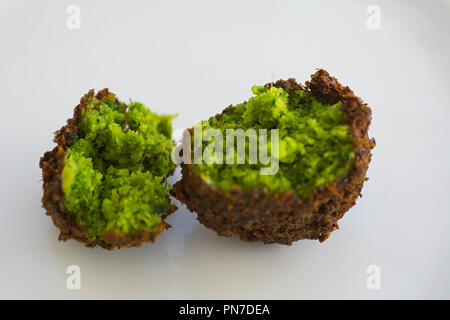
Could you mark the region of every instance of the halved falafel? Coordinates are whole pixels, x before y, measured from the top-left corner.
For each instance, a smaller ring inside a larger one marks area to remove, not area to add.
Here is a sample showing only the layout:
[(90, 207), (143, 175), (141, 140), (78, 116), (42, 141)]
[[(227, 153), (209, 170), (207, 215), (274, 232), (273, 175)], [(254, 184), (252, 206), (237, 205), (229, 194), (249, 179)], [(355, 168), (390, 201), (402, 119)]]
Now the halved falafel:
[(132, 102), (128, 105), (121, 102), (106, 88), (96, 94), (91, 90), (81, 98), (80, 104), (74, 109), (74, 115), (55, 135), (54, 141), (58, 144), (52, 151), (46, 152), (40, 160), (40, 166), (43, 172), (43, 184), (44, 194), (42, 200), (43, 207), (61, 232), (59, 238), (64, 241), (71, 238), (79, 241), (88, 247), (99, 246), (106, 249), (137, 246), (146, 241), (153, 241), (164, 229), (170, 226), (163, 220), (177, 208), (170, 204), (169, 187), (165, 177), (175, 169), (170, 157), (174, 145), (172, 139), (171, 115), (156, 115), (139, 102)]
[[(209, 163), (182, 163), (182, 179), (176, 183), (171, 193), (197, 215), (199, 222), (216, 231), (219, 235), (228, 237), (237, 234), (245, 241), (262, 241), (267, 244), (272, 243), (289, 244), (300, 239), (317, 239), (323, 242), (338, 226), (337, 221), (355, 204), (363, 186), (375, 141), (367, 136), (371, 118), (371, 109), (348, 88), (343, 86), (324, 70), (318, 70), (304, 86), (291, 79), (253, 88), (254, 96), (244, 103), (226, 108), (222, 113), (200, 123), (202, 130), (211, 128), (221, 131), (225, 137), (227, 129), (277, 129), (279, 136), (278, 153), (275, 160), (279, 161), (279, 170), (273, 175), (261, 175), (261, 169), (266, 164)], [(190, 129), (191, 136), (195, 134), (194, 129)], [(205, 152), (205, 143), (201, 147)]]

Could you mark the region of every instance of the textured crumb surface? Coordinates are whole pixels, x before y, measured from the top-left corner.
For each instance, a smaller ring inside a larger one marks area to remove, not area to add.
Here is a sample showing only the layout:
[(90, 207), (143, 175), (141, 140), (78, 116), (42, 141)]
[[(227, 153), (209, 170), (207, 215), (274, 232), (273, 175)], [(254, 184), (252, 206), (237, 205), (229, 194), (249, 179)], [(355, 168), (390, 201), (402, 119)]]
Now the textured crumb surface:
[[(291, 89), (269, 85), (263, 87), (255, 86), (251, 89), (255, 95), (247, 102), (229, 107), (219, 116), (196, 124), (202, 131), (202, 151), (205, 160), (200, 164), (196, 163), (193, 168), (202, 178), (213, 186), (224, 191), (229, 191), (238, 186), (246, 190), (258, 188), (272, 194), (285, 192), (291, 190), (301, 198), (305, 198), (316, 188), (332, 182), (350, 170), (354, 155), (352, 148), (352, 137), (349, 132), (345, 117), (341, 110), (342, 105), (340, 101), (333, 104), (323, 103), (301, 87)], [(222, 137), (223, 155), (214, 154), (211, 160), (216, 162), (207, 161), (209, 144), (205, 139), (205, 132), (211, 129), (218, 130)], [(266, 148), (267, 159), (263, 162), (256, 148)], [(238, 143), (245, 146), (245, 156), (240, 152), (238, 156)], [(233, 131), (238, 138), (229, 139), (230, 129), (240, 131)], [(272, 164), (268, 157), (276, 159), (277, 165), (271, 168)], [(272, 132), (275, 128), (277, 136), (273, 139)], [(194, 129), (194, 142), (197, 137)], [(233, 140), (241, 141), (236, 144)]]
[[(329, 152), (334, 162), (340, 165), (330, 179), (318, 182), (317, 175), (307, 183), (296, 189), (295, 185), (283, 183), (278, 179), (279, 184), (272, 190), (258, 179), (256, 184), (246, 185), (230, 173), (221, 177), (229, 185), (231, 179), (234, 183), (233, 187), (221, 186), (204, 180), (220, 170), (197, 169), (193, 164), (182, 164), (182, 179), (176, 184), (171, 192), (192, 211), (196, 212), (199, 221), (223, 236), (239, 235), (242, 240), (269, 243), (291, 244), (294, 240), (311, 239), (325, 240), (333, 230), (338, 228), (337, 221), (355, 204), (364, 183), (371, 156), (370, 150), (374, 147), (374, 140), (369, 139), (368, 130), (371, 119), (371, 109), (348, 88), (341, 85), (324, 70), (318, 70), (304, 86), (300, 85), (293, 79), (285, 81), (281, 80), (265, 86), (271, 90), (282, 89), (291, 97), (300, 93), (320, 105), (318, 109), (335, 111), (336, 127), (336, 133), (340, 133), (342, 149), (328, 145), (329, 150), (319, 150), (323, 153)], [(302, 172), (289, 166), (291, 159), (286, 159), (286, 177), (297, 177), (301, 180)], [(235, 112), (236, 107), (228, 107), (223, 113), (216, 116), (214, 121), (225, 123), (221, 118)], [(302, 122), (307, 129), (301, 133), (307, 132), (313, 127), (306, 122)], [(350, 143), (351, 150), (345, 149), (346, 143)], [(337, 150), (348, 150), (344, 153), (332, 152)], [(341, 153), (348, 158), (342, 162)], [(282, 163), (280, 173), (283, 174)], [(219, 174), (216, 180), (221, 179)], [(346, 131), (342, 130), (344, 124)]]
[(172, 116), (157, 116), (140, 103), (132, 102), (128, 106), (117, 100), (114, 94), (105, 89), (94, 95), (93, 89), (82, 98), (80, 104), (75, 108), (74, 115), (62, 129), (56, 132), (55, 141), (58, 145), (55, 149), (47, 153), (41, 158), (40, 165), (43, 171), (44, 189), (43, 205), (55, 223), (61, 230), (60, 239), (65, 240), (72, 238), (79, 240), (87, 246), (99, 246), (109, 249), (116, 247), (136, 246), (145, 241), (153, 241), (156, 236), (169, 226), (164, 222), (164, 218), (176, 209), (171, 205), (168, 193), (169, 187), (164, 178), (175, 169), (169, 156), (174, 144), (171, 139), (171, 124)]

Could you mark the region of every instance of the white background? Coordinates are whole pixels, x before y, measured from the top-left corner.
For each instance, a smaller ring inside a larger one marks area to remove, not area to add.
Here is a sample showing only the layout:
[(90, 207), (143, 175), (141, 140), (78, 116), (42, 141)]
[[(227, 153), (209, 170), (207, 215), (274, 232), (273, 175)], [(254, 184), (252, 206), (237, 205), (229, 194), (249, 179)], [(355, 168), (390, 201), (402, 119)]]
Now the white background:
[[(1, 96), (0, 157), (0, 298), (281, 298), (389, 298), (450, 298), (450, 148), (449, 143), (450, 5), (448, 1), (167, 1), (36, 1), (2, 0), (0, 4), (0, 90)], [(326, 68), (373, 108), (373, 122), (370, 133), (378, 141), (362, 197), (341, 221), (340, 227), (326, 242), (300, 241), (291, 246), (248, 244), (235, 238), (222, 238), (198, 223), (195, 216), (183, 206), (167, 220), (174, 227), (161, 235), (154, 244), (111, 252), (100, 249), (89, 249), (74, 241), (57, 242), (58, 232), (41, 208), (42, 184), (38, 161), (44, 152), (53, 148), (52, 133), (63, 125), (82, 95), (90, 89), (110, 88), (122, 101), (138, 100), (158, 112), (179, 114), (173, 127), (187, 127), (218, 112), (231, 103), (238, 103), (250, 97), (252, 84), (264, 84), (274, 79), (294, 77), (303, 83), (318, 67)], [(81, 291), (66, 289), (66, 268), (72, 263), (81, 267)], [(71, 3), (81, 7), (81, 30), (69, 30), (66, 26), (67, 8)], [(381, 268), (381, 290), (368, 290), (366, 268), (373, 263)], [(366, 8), (372, 4), (380, 5), (381, 30), (368, 30)]]

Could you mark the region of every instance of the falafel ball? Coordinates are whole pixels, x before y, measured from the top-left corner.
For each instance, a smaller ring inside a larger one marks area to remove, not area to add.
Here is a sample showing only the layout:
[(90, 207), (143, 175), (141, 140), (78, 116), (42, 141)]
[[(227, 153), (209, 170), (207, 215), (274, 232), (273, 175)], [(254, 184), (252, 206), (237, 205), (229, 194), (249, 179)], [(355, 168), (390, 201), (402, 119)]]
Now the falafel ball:
[(170, 157), (173, 147), (171, 122), (173, 115), (157, 115), (140, 103), (132, 102), (128, 105), (121, 102), (106, 88), (96, 94), (91, 90), (81, 98), (80, 104), (74, 109), (74, 114), (60, 130), (56, 132), (54, 140), (57, 145), (52, 151), (46, 152), (40, 160), (40, 167), (43, 173), (43, 193), (42, 203), (46, 211), (60, 231), (59, 240), (75, 239), (90, 247), (98, 246), (107, 249), (138, 246), (143, 242), (152, 241), (165, 229), (171, 227), (163, 220), (177, 208), (170, 204), (169, 187), (165, 177), (175, 169)]
[[(295, 79), (281, 80), (266, 85), (253, 87), (254, 96), (244, 103), (228, 107), (220, 114), (196, 125), (201, 127), (201, 150), (206, 151), (204, 132), (208, 129), (216, 129), (228, 138), (227, 133), (228, 129), (256, 130), (265, 129), (269, 132), (277, 128), (279, 142), (276, 151), (270, 141), (276, 139), (270, 135), (263, 141), (272, 153), (272, 159), (280, 163), (275, 174), (261, 174), (268, 165), (260, 162), (256, 164), (249, 161), (250, 155), (245, 154), (245, 163), (235, 161), (232, 165), (221, 160), (182, 163), (182, 178), (170, 192), (191, 211), (196, 212), (199, 222), (223, 236), (228, 237), (238, 234), (243, 241), (262, 241), (266, 244), (276, 243), (290, 245), (295, 241), (303, 239), (317, 239), (322, 242), (328, 238), (331, 232), (338, 228), (337, 222), (355, 204), (363, 186), (375, 141), (367, 136), (371, 118), (371, 109), (347, 87), (343, 86), (325, 70), (319, 69), (304, 86), (297, 83)], [(227, 143), (224, 149), (228, 158), (230, 150), (235, 159), (237, 145)], [(214, 158), (220, 158), (216, 153), (206, 152)], [(195, 136), (195, 126), (188, 131)], [(197, 150), (194, 145), (190, 156)], [(261, 136), (257, 140), (261, 147)], [(250, 146), (246, 139), (245, 146)]]

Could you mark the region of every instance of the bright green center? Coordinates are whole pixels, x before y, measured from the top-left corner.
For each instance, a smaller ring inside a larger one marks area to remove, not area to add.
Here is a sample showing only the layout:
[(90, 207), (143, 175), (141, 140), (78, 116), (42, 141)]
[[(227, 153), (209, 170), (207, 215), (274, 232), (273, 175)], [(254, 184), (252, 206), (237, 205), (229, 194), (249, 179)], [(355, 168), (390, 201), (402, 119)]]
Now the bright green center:
[[(280, 88), (255, 86), (252, 90), (255, 95), (247, 102), (237, 105), (223, 113), (219, 120), (214, 117), (200, 123), (204, 133), (209, 128), (218, 129), (223, 135), (224, 154), (227, 154), (226, 130), (240, 128), (244, 130), (251, 129), (268, 129), (267, 147), (270, 156), (271, 137), (269, 129), (278, 129), (279, 137), (279, 169), (277, 173), (272, 175), (262, 175), (260, 168), (269, 166), (260, 162), (256, 164), (249, 164), (249, 139), (246, 140), (246, 160), (244, 164), (227, 164), (224, 156), (223, 164), (216, 163), (208, 164), (204, 163), (195, 165), (196, 172), (200, 174), (205, 181), (219, 189), (228, 191), (237, 186), (245, 189), (260, 188), (264, 189), (271, 193), (282, 193), (292, 189), (296, 194), (303, 198), (307, 196), (318, 187), (328, 184), (345, 174), (351, 169), (354, 155), (352, 148), (352, 138), (349, 133), (345, 118), (341, 110), (341, 102), (331, 105), (321, 103), (309, 93), (302, 90), (288, 92)], [(203, 151), (211, 142), (207, 141), (202, 144)], [(235, 142), (234, 150), (239, 146)], [(258, 145), (260, 139), (258, 135)]]
[(105, 232), (111, 231), (128, 235), (141, 230), (152, 232), (162, 221), (161, 216), (170, 209), (169, 187), (164, 178), (174, 168), (170, 156), (173, 147), (171, 121), (174, 116), (164, 115), (160, 116), (152, 112), (141, 103), (131, 102), (127, 109), (115, 103), (115, 96), (111, 93), (102, 100), (93, 99), (84, 111), (76, 140), (66, 154), (65, 165), (62, 174), (62, 188), (65, 195), (65, 207), (78, 224), (83, 226), (88, 238), (92, 240), (100, 239)]

